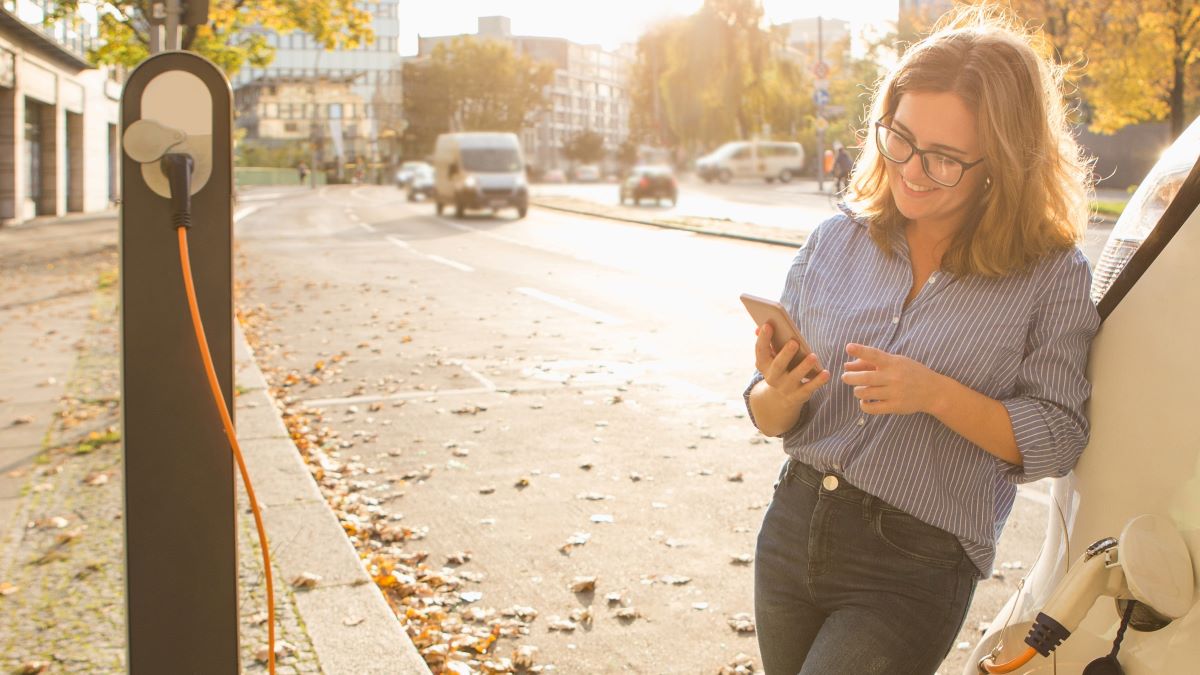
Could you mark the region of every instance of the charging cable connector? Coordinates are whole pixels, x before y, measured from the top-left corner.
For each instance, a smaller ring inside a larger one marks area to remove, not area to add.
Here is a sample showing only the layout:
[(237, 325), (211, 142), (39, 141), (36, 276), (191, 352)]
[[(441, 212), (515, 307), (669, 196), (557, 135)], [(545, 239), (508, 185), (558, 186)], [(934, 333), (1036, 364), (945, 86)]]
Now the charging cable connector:
[(273, 578), (269, 547), (261, 512), (237, 438), (231, 415), (223, 397), (212, 359), (198, 306), (190, 262), (187, 234), (191, 226), (191, 180), (195, 164), (191, 155), (183, 153), (169, 153), (162, 156), (159, 164), (167, 178), (171, 193), (172, 209), (172, 224), (177, 230), (181, 271), (194, 332), (213, 402), (218, 411), (225, 434), (237, 464), (256, 525), (263, 561), (268, 609), (268, 672), (272, 675), (276, 673), (275, 654), (275, 607)]

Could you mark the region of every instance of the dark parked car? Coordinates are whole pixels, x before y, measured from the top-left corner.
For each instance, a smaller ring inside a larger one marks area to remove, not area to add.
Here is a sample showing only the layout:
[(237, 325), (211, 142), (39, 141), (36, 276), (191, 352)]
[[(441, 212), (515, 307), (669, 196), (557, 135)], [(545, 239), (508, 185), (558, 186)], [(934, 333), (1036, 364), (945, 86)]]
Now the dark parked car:
[(671, 168), (663, 165), (644, 165), (634, 167), (621, 184), (620, 191), (620, 204), (625, 204), (627, 200), (632, 200), (635, 205), (640, 204), (643, 199), (654, 199), (656, 204), (665, 199), (669, 200), (672, 206), (676, 203), (678, 194), (677, 184)]

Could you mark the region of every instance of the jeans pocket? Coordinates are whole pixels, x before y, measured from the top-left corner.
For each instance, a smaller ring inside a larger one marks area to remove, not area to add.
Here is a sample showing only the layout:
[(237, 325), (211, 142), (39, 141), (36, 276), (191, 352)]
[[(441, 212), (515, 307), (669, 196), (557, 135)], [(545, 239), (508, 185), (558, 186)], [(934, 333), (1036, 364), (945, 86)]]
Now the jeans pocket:
[(791, 461), (790, 457), (784, 461), (777, 478), (773, 485), (773, 491), (776, 491), (783, 484), (784, 484), (789, 476), (789, 472), (791, 468)]
[(903, 557), (939, 568), (952, 568), (960, 564), (965, 554), (960, 544), (955, 536), (934, 526), (927, 524), (904, 512), (890, 509), (878, 509), (874, 515), (873, 524), (875, 534), (890, 548)]

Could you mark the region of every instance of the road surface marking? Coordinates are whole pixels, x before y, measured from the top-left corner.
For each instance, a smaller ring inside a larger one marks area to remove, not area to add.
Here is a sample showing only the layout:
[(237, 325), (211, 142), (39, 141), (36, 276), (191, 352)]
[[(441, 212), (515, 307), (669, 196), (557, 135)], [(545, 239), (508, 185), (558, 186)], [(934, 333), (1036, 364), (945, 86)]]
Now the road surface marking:
[(369, 232), (376, 232), (376, 228), (371, 225), (367, 223), (361, 222), (357, 222), (358, 225), (365, 230)]
[(254, 205), (252, 206), (245, 206), (237, 210), (234, 215), (234, 221), (235, 223), (249, 216), (263, 208), (264, 205)]
[[(367, 404), (377, 402), (423, 399), (433, 397), (475, 395), (494, 393), (509, 395), (516, 394), (525, 394), (568, 390), (589, 391), (594, 390), (611, 391), (622, 383), (612, 382), (582, 383), (567, 382), (542, 385), (498, 388), (492, 389), (484, 387), (441, 390), (417, 390), (385, 395), (367, 395), (342, 398), (316, 399), (299, 402), (302, 407), (325, 407), (345, 405)], [(627, 399), (624, 404), (632, 405), (634, 401)]]
[(611, 315), (539, 290), (527, 287), (517, 287), (516, 291), (528, 296), (592, 319), (600, 323), (611, 324), (619, 324), (624, 322)]
[(436, 255), (432, 254), (422, 254), (429, 260), (466, 272), (474, 272), (473, 268), (465, 264)]
[(494, 392), (497, 388), (494, 382), (475, 369), (471, 367), (461, 360), (457, 359), (452, 359), (445, 362), (458, 366), (478, 381), (485, 387)]
[(422, 253), (412, 248), (412, 246), (403, 240), (396, 237), (388, 236), (387, 240), (399, 247), (438, 263), (449, 266), (464, 272), (474, 272), (473, 268), (465, 264), (436, 255)]

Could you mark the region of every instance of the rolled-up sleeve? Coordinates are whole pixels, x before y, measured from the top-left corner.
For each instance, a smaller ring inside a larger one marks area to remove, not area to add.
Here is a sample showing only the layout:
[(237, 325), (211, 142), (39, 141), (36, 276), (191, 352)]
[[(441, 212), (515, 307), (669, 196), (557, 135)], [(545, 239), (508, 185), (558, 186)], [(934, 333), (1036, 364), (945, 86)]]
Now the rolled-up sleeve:
[[(797, 307), (805, 272), (812, 253), (816, 248), (820, 226), (809, 235), (804, 244), (798, 251), (790, 266), (781, 297), (781, 304), (790, 311)], [(764, 379), (761, 372), (755, 370), (743, 393), (743, 397), (748, 416), (753, 424), (758, 427), (750, 406), (750, 394), (753, 388)], [(798, 421), (797, 426), (803, 425), (807, 417), (806, 411)]]
[(1019, 368), (1012, 396), (1001, 401), (1007, 410), (1023, 465), (1019, 466), (996, 459), (1005, 479), (1014, 483), (1025, 483), (1043, 478), (1065, 476), (1075, 465), (1089, 440), (1090, 427), (1083, 410), (1092, 390), (1085, 373), (1091, 343), (1099, 327), (1099, 315), (1089, 296), (1091, 277), (1086, 258), (1077, 248), (1072, 254), (1063, 256), (1051, 263), (1046, 282), (1046, 293), (1036, 309), (1026, 342), (1025, 356)]

